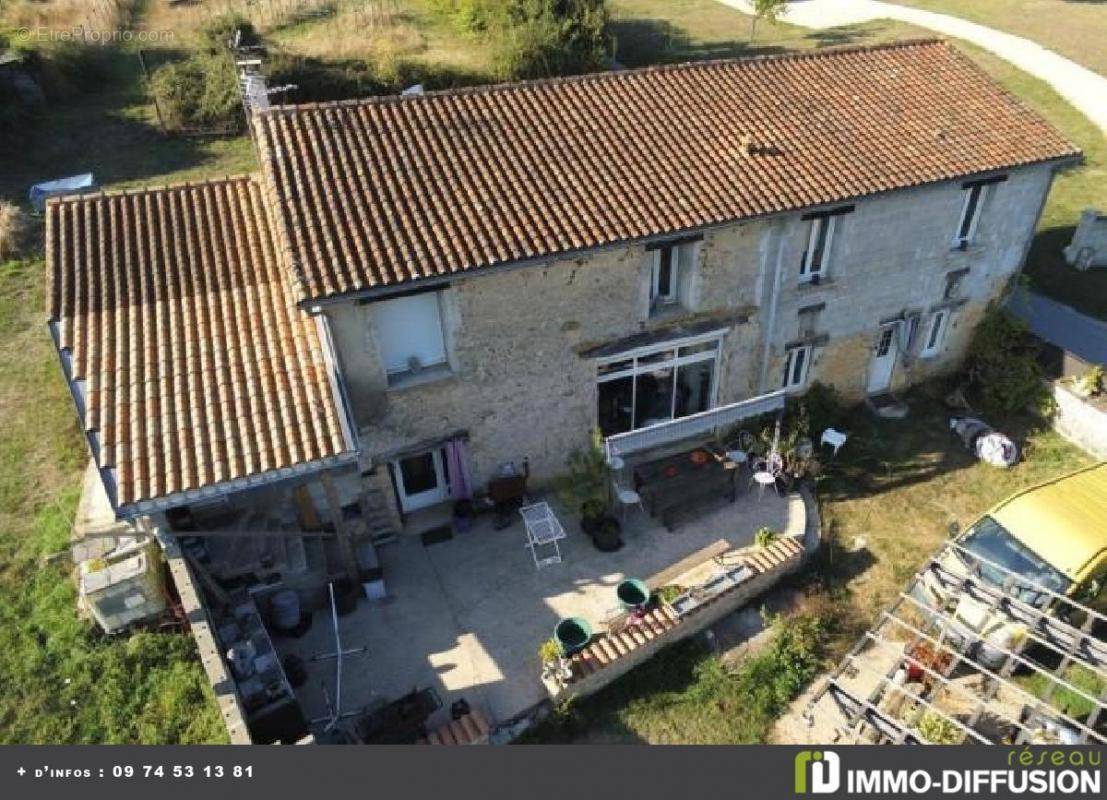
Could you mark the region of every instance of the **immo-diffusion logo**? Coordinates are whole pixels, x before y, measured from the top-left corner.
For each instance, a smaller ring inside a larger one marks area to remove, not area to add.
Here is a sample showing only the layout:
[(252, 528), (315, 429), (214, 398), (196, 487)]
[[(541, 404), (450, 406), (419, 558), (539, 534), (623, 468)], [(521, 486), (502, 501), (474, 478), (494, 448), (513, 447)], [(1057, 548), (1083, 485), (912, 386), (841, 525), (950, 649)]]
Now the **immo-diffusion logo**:
[(810, 773), (810, 791), (817, 794), (832, 793), (839, 789), (841, 775), (840, 758), (836, 753), (827, 751), (801, 751), (795, 755), (794, 767), (795, 773), (795, 793), (804, 794), (809, 791), (808, 773)]
[(885, 797), (890, 795), (967, 794), (1087, 795), (1101, 797), (1101, 754), (1094, 750), (1086, 752), (1076, 749), (1045, 748), (1033, 752), (1027, 747), (1016, 755), (1014, 751), (1009, 752), (1005, 768), (927, 768), (918, 766), (898, 769), (853, 767), (845, 770), (838, 754), (830, 751), (809, 750), (799, 751), (794, 758), (794, 788), (796, 794), (832, 794), (840, 790), (849, 795), (867, 795)]

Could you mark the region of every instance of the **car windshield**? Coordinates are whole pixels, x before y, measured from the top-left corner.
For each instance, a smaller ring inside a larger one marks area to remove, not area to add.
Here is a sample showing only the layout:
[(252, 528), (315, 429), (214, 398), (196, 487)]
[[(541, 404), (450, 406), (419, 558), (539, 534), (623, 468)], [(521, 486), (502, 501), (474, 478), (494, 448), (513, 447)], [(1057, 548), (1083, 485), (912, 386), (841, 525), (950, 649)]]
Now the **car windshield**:
[[(1024, 577), (1034, 585), (1017, 585), (1013, 587), (1014, 597), (1042, 609), (1049, 603), (1050, 596), (1036, 588), (1043, 587), (1063, 595), (1072, 583), (1032, 551), (1018, 541), (1001, 525), (991, 517), (984, 517), (966, 533), (960, 544), (966, 550), (1015, 574)], [(1003, 571), (984, 562), (978, 562), (982, 578), (1001, 589), (1009, 576)]]

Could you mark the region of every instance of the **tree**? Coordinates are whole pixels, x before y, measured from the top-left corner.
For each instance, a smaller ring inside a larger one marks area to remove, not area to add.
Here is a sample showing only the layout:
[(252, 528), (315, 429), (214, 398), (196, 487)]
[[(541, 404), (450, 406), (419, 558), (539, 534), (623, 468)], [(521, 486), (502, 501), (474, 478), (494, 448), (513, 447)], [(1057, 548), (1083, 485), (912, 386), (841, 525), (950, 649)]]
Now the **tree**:
[(751, 20), (750, 37), (750, 43), (754, 41), (758, 21), (764, 19), (774, 24), (788, 12), (787, 0), (751, 0), (754, 14)]

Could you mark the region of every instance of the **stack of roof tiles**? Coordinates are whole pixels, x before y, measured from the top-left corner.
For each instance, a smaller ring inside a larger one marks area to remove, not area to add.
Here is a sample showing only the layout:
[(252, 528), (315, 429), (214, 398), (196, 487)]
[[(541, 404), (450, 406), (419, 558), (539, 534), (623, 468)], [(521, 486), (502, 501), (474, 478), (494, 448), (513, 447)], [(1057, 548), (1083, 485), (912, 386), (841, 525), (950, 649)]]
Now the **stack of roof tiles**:
[(281, 242), (300, 278), (301, 299), (316, 299), (521, 260), (544, 258), (618, 242), (650, 237), (1036, 162), (1078, 156), (1075, 146), (943, 41), (926, 41), (654, 68), (407, 97), (393, 97), (269, 109), (258, 118), (256, 127)]
[(115, 470), (116, 505), (123, 506), (335, 456), (348, 450), (314, 320), (298, 308), (274, 248), (259, 187), (252, 179), (240, 178), (133, 193), (89, 195), (50, 202), (47, 211), (48, 256), (50, 263), (49, 309), (63, 353), (70, 353), (70, 379), (84, 382), (84, 428), (93, 435), (99, 467)]

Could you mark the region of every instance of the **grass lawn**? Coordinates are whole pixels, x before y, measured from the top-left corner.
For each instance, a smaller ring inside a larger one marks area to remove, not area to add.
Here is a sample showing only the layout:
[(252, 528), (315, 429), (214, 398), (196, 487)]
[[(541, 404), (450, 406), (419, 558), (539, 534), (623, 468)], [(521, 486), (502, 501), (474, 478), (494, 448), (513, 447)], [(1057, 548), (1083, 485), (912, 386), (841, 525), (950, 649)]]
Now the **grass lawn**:
[(79, 490), (80, 475), (87, 457), (44, 325), (41, 260), (0, 263), (0, 361), (6, 365), (0, 389), (0, 546), (0, 743), (197, 743), (226, 741), (225, 730), (190, 636), (146, 633), (124, 638), (107, 638), (75, 615), (76, 592), (66, 558), (46, 564), (43, 557), (66, 549)]
[(1078, 63), (1107, 76), (1107, 12), (1097, 0), (973, 0), (890, 0), (896, 4), (949, 14), (1030, 39)]

